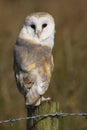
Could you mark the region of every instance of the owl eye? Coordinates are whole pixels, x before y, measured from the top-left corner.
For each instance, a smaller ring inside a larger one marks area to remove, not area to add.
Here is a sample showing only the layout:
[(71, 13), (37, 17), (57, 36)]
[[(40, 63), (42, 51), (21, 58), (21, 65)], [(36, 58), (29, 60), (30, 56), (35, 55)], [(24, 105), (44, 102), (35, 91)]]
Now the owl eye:
[(42, 28), (45, 28), (47, 25), (45, 22), (42, 26)]
[(34, 29), (35, 31), (36, 27), (33, 23), (32, 25), (30, 25), (32, 29)]

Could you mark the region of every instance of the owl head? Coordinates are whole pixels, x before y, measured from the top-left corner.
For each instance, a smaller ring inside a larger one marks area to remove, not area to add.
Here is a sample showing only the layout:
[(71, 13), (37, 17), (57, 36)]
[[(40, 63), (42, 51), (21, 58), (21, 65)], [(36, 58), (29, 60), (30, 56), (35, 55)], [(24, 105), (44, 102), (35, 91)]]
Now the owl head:
[(36, 44), (40, 44), (44, 46), (45, 45), (50, 46), (48, 47), (53, 48), (54, 42), (54, 41), (55, 25), (53, 17), (49, 14), (44, 12), (36, 12), (38, 13), (34, 13), (30, 15), (27, 17), (26, 18), (23, 25), (21, 32), (20, 30), (19, 38), (25, 39), (26, 40), (30, 40), (34, 42)]

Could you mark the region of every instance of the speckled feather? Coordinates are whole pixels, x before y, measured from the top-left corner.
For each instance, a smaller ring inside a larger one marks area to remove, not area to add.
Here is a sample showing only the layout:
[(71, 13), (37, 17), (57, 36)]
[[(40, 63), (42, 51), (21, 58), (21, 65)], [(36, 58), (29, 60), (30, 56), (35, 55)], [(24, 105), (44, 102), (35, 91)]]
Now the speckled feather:
[[(47, 89), (50, 81), (51, 75), (53, 68), (53, 60), (51, 52), (52, 51), (49, 47), (45, 46), (42, 47), (41, 45), (33, 44), (29, 43), (29, 42), (22, 39), (19, 39), (16, 43), (15, 47), (14, 48), (14, 63), (15, 75), (19, 90), (20, 90), (25, 96), (28, 91), (33, 85), (36, 81), (38, 76), (39, 77), (40, 77), (43, 82), (45, 82), (45, 84), (47, 87)], [(35, 97), (32, 102), (33, 102), (33, 105), (38, 99), (39, 97), (40, 99), (40, 95), (38, 95), (37, 98)]]

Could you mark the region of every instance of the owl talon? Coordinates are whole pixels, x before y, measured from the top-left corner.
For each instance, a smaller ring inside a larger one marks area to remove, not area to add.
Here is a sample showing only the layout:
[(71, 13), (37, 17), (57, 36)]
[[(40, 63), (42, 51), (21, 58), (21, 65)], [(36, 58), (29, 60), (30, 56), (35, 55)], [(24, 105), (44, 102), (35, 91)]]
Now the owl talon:
[(42, 102), (46, 101), (50, 101), (52, 99), (50, 97), (46, 98), (42, 96), (41, 99)]
[(51, 98), (50, 97), (46, 98), (42, 96), (36, 103), (35, 106), (39, 106), (41, 103), (42, 102), (48, 101), (47, 102), (51, 100)]

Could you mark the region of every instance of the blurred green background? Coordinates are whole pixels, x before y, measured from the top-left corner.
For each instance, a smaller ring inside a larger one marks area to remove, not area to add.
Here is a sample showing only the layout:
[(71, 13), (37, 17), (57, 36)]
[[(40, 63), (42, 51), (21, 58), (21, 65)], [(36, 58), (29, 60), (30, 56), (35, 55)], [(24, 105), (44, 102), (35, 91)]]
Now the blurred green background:
[[(38, 0), (0, 0), (0, 120), (5, 119), (26, 116), (26, 111), (24, 103), (24, 99), (22, 95), (18, 92), (15, 81), (13, 71), (13, 48), (19, 32), (22, 26), (24, 20), (26, 16), (30, 14), (31, 12), (44, 11), (49, 13), (52, 14), (55, 19), (56, 27), (55, 45), (54, 48), (53, 53), (54, 55), (55, 67), (51, 82), (50, 88), (47, 93), (47, 95), (51, 96), (53, 100), (59, 102), (60, 106), (60, 111), (65, 112), (87, 112), (87, 0), (42, 0), (44, 1)], [(76, 118), (66, 117), (68, 118), (64, 118), (60, 119), (60, 129), (58, 130), (87, 130), (87, 120), (83, 118), (78, 117)], [(13, 124), (14, 125), (8, 124), (0, 124), (0, 130), (26, 130), (26, 121), (21, 121)]]

